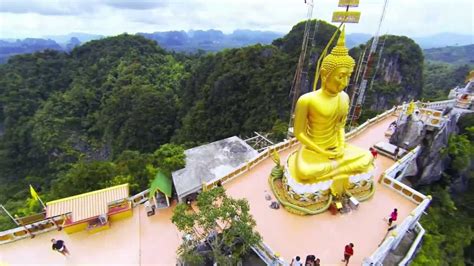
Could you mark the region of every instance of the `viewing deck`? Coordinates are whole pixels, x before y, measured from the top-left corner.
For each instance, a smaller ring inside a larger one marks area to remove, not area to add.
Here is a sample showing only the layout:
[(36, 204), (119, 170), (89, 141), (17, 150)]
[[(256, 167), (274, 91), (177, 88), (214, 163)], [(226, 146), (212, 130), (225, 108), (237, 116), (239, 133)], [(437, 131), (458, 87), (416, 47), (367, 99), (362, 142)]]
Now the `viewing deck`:
[[(376, 191), (373, 197), (367, 201), (361, 202), (357, 210), (344, 214), (332, 215), (329, 211), (313, 216), (299, 216), (288, 212), (282, 207), (277, 210), (269, 208), (271, 201), (265, 200), (265, 194), (272, 195), (272, 201), (276, 200), (268, 184), (268, 176), (274, 164), (271, 159), (267, 159), (243, 176), (236, 178), (225, 185), (228, 194), (236, 198), (246, 198), (250, 202), (251, 212), (257, 222), (257, 229), (262, 236), (265, 243), (275, 252), (280, 254), (286, 262), (290, 262), (292, 257), (298, 256), (302, 257), (312, 254), (321, 259), (321, 265), (342, 265), (344, 246), (350, 242), (354, 243), (354, 256), (350, 259), (351, 265), (361, 265), (363, 258), (371, 255), (383, 240), (387, 232), (388, 227), (387, 222), (383, 219), (388, 217), (394, 207), (399, 211), (398, 222), (402, 221), (417, 205), (406, 198), (385, 186), (376, 182)], [(364, 131), (361, 135), (353, 137), (349, 142), (360, 147), (367, 149), (374, 144), (385, 139), (384, 134), (390, 123), (397, 118), (390, 116)], [(393, 164), (393, 160), (379, 155), (376, 161), (376, 180), (388, 168)], [(296, 147), (280, 154), (282, 159), (286, 158)]]
[[(275, 252), (280, 254), (288, 264), (294, 256), (306, 257), (310, 253), (321, 259), (321, 265), (343, 265), (342, 260), (344, 246), (350, 242), (354, 243), (355, 254), (351, 259), (350, 265), (360, 265), (363, 259), (371, 255), (383, 240), (387, 232), (387, 222), (383, 219), (388, 217), (393, 208), (397, 208), (399, 212), (398, 223), (402, 221), (416, 208), (416, 204), (390, 188), (376, 182), (376, 192), (372, 199), (360, 203), (359, 208), (346, 214), (333, 215), (329, 212), (311, 216), (300, 216), (292, 214), (282, 208), (275, 210), (269, 207), (271, 202), (264, 199), (267, 193), (275, 200), (268, 183), (268, 177), (274, 164), (270, 158), (266, 158), (251, 169), (230, 181), (224, 185), (229, 195), (236, 198), (246, 198), (250, 202), (251, 212), (257, 222), (257, 229), (263, 237), (263, 241)], [(176, 265), (176, 250), (181, 240), (180, 234), (171, 222), (172, 208), (158, 210), (156, 215), (148, 217), (142, 205), (132, 210), (134, 214), (130, 219), (114, 222), (110, 229), (94, 234), (81, 232), (69, 235), (62, 231), (55, 231), (38, 235), (33, 239), (26, 239), (0, 245), (0, 265), (81, 265), (85, 264), (96, 265)], [(359, 135), (352, 138), (349, 142), (365, 149), (384, 139), (384, 132), (396, 117), (390, 115), (369, 127)], [(51, 249), (50, 238), (63, 239), (71, 254), (68, 258)], [(393, 160), (379, 155), (376, 161), (377, 169), (375, 179), (377, 181), (381, 173), (394, 164)], [(282, 152), (280, 157), (284, 159), (297, 145)]]

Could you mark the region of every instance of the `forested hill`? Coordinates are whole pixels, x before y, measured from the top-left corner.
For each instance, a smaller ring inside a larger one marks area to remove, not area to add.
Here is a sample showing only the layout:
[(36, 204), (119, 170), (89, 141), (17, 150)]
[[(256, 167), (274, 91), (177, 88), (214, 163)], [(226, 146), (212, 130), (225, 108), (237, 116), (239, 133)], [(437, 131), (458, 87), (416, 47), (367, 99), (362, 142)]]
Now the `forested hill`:
[(439, 48), (426, 49), (423, 51), (426, 59), (435, 62), (439, 62), (459, 65), (463, 64), (467, 64), (473, 66), (474, 66), (474, 44), (469, 45), (461, 46), (451, 46)]
[[(218, 140), (228, 136), (235, 135), (249, 136), (255, 131), (270, 131), (276, 136), (282, 137), (286, 134), (291, 104), (289, 92), (301, 48), (304, 26), (302, 22), (294, 26), (287, 35), (274, 41), (272, 46), (263, 46), (259, 45), (238, 49), (234, 49), (211, 55), (202, 56), (195, 62), (191, 71), (191, 77), (187, 82), (183, 97), (182, 123), (174, 139), (180, 142), (190, 141), (197, 142)], [(315, 55), (321, 52), (337, 28), (321, 20), (316, 34), (318, 38), (312, 50), (312, 57), (308, 56), (306, 71), (314, 72)]]
[[(417, 99), (421, 96), (423, 87), (423, 78), (422, 74), (424, 59), (421, 48), (411, 39), (404, 36), (384, 35), (379, 38), (380, 46), (384, 46), (381, 54), (381, 58), (379, 58), (380, 51), (372, 58), (370, 67), (367, 73), (368, 80), (373, 80), (373, 85), (367, 88), (363, 112), (363, 117), (371, 116), (379, 112), (390, 108), (403, 102), (407, 102), (413, 99)], [(365, 49), (367, 45), (371, 45), (371, 39), (365, 44), (355, 48), (351, 49), (350, 53), (356, 58), (356, 62)], [(377, 64), (380, 66), (377, 70)]]
[[(0, 66), (0, 119), (4, 132), (0, 139), (0, 201), (15, 212), (29, 213), (25, 200), (28, 196), (28, 183), (35, 185), (46, 200), (96, 189), (128, 179), (133, 184), (142, 188), (148, 186), (147, 173), (141, 173), (151, 158), (141, 155), (153, 151), (170, 140), (178, 123), (177, 116), (180, 104), (179, 94), (183, 89), (181, 84), (190, 75), (185, 69), (187, 59), (171, 55), (160, 48), (154, 42), (138, 36), (122, 35), (88, 43), (73, 50), (71, 54), (50, 51), (13, 57), (8, 64)], [(136, 192), (138, 187), (132, 187), (132, 191)], [(130, 150), (139, 152), (124, 152)]]

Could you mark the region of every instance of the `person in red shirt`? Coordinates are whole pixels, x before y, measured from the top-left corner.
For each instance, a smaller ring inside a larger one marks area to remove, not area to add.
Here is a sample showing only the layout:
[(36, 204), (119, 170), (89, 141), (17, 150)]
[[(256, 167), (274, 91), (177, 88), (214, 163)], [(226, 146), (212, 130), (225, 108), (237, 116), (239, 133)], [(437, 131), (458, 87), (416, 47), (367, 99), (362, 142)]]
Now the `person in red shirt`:
[(375, 160), (377, 158), (378, 154), (377, 150), (372, 147), (369, 149)]
[(353, 249), (354, 245), (355, 244), (351, 243), (345, 246), (344, 255), (344, 259), (342, 261), (347, 263), (344, 265), (348, 265), (350, 257), (352, 256), (354, 252)]
[(396, 221), (398, 216), (398, 209), (397, 211), (396, 207), (390, 215), (389, 222), (388, 220), (388, 225), (391, 226), (392, 222)]

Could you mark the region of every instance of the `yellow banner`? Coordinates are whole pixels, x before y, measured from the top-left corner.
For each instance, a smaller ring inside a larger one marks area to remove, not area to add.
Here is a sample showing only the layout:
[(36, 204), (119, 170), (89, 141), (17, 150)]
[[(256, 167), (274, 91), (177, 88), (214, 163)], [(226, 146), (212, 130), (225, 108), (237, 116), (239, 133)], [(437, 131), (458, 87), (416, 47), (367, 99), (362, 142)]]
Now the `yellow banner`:
[(361, 13), (358, 11), (336, 11), (334, 12), (333, 13), (332, 22), (355, 23), (357, 23), (359, 22)]
[(33, 198), (34, 199), (38, 201), (39, 200), (39, 196), (32, 186), (30, 184), (30, 193)]
[(347, 7), (345, 6), (354, 7), (358, 7), (359, 4), (359, 0), (339, 0), (339, 2), (338, 6), (341, 7)]

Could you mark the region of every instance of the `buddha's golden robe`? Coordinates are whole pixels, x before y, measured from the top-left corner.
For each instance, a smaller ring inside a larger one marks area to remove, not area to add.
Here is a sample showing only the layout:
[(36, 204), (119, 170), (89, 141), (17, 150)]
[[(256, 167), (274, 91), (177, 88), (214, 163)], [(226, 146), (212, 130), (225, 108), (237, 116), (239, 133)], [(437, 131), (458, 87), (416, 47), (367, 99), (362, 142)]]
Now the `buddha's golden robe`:
[(300, 141), (302, 145), (298, 152), (290, 157), (288, 163), (291, 176), (299, 183), (307, 184), (334, 179), (344, 179), (346, 183), (348, 176), (370, 172), (373, 168), (373, 158), (370, 152), (345, 143), (344, 128), (348, 112), (349, 104), (349, 97), (344, 91), (332, 94), (319, 88), (319, 90), (305, 94), (298, 100), (295, 112), (295, 126), (294, 130), (296, 138)]

